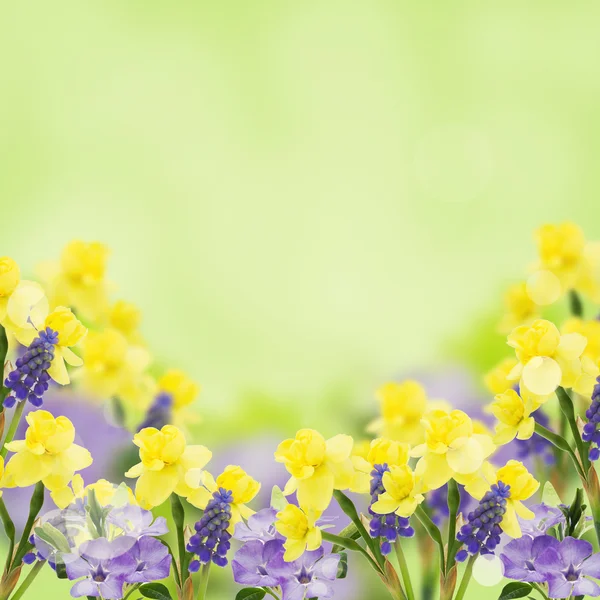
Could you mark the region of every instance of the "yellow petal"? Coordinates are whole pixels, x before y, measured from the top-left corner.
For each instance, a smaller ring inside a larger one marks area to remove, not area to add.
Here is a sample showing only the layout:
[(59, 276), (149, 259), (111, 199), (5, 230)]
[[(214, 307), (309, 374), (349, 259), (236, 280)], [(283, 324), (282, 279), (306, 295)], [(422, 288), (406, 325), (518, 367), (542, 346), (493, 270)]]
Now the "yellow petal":
[(314, 527), (308, 531), (306, 538), (306, 546), (309, 551), (316, 550), (322, 545), (322, 534), (320, 528)]
[(528, 390), (537, 395), (548, 395), (553, 393), (561, 383), (562, 373), (560, 366), (555, 360), (547, 357), (533, 357), (525, 366), (523, 370), (522, 377), (524, 383)]
[(185, 449), (180, 459), (180, 462), (185, 470), (196, 469), (203, 469), (212, 457), (212, 452), (204, 446), (200, 445), (188, 445)]
[(525, 440), (531, 438), (534, 432), (535, 426), (535, 421), (533, 417), (529, 417), (520, 424), (518, 429), (517, 438), (521, 440)]
[(60, 352), (60, 348), (57, 347), (55, 351), (56, 353), (54, 358), (48, 370), (48, 372), (52, 379), (61, 385), (67, 385), (71, 382), (66, 368), (64, 360)]
[(543, 306), (552, 304), (558, 300), (562, 292), (561, 284), (559, 279), (553, 272), (546, 270), (541, 270), (532, 274), (528, 279), (526, 286), (527, 292), (530, 298), (538, 305)]
[(287, 562), (292, 562), (298, 559), (304, 552), (306, 548), (306, 544), (304, 540), (300, 540), (288, 538), (284, 544), (285, 551), (284, 556), (284, 560)]
[(517, 428), (503, 423), (498, 423), (495, 429), (496, 433), (494, 437), (494, 443), (498, 445), (502, 445), (506, 444), (510, 442), (514, 439), (517, 434)]
[(303, 479), (298, 482), (297, 495), (298, 503), (304, 508), (324, 511), (328, 506), (332, 498), (334, 487), (334, 478), (331, 472), (324, 468), (320, 468), (315, 471), (313, 476), (307, 479)]
[(52, 499), (55, 503), (58, 508), (63, 509), (70, 505), (74, 501), (75, 497), (73, 492), (70, 487), (66, 486), (53, 491), (50, 494)]
[(375, 513), (380, 514), (389, 514), (395, 512), (399, 506), (399, 502), (392, 497), (389, 493), (385, 492), (386, 493), (381, 494), (376, 502), (372, 504), (371, 508)]
[(579, 358), (583, 353), (587, 345), (587, 338), (578, 333), (568, 333), (562, 335), (558, 348), (557, 353), (566, 360), (573, 360)]
[(298, 481), (295, 477), (290, 477), (286, 483), (283, 490), (283, 495), (286, 496), (293, 494), (297, 489), (298, 485)]
[(457, 448), (450, 447), (447, 453), (447, 462), (450, 468), (458, 473), (464, 474), (473, 473), (482, 465), (484, 458), (483, 452), (481, 446), (477, 440), (472, 437), (467, 439)]
[(535, 517), (535, 513), (525, 506), (522, 502), (518, 501), (512, 501), (513, 506), (514, 504), (515, 511), (519, 517), (526, 520), (530, 520)]
[(203, 510), (205, 509), (208, 503), (212, 498), (212, 493), (202, 486), (198, 488), (193, 490), (190, 496), (187, 497), (187, 501), (191, 504)]
[(125, 477), (130, 478), (137, 478), (142, 475), (144, 471), (144, 467), (143, 463), (140, 462), (133, 466), (125, 473)]
[(65, 361), (65, 362), (71, 366), (76, 367), (83, 365), (83, 360), (78, 356), (68, 347), (64, 346), (65, 347), (60, 347), (60, 350)]
[(353, 440), (351, 436), (342, 434), (339, 434), (326, 441), (326, 459), (333, 462), (338, 463), (343, 461), (349, 458), (351, 454), (353, 445)]
[(513, 538), (517, 538), (521, 537), (521, 529), (516, 515), (514, 503), (509, 499), (507, 503), (506, 510), (501, 525), (502, 529), (508, 536)]
[(174, 490), (178, 481), (178, 477), (176, 469), (172, 467), (167, 467), (160, 471), (145, 471), (139, 478), (137, 482), (135, 491), (138, 502), (144, 507), (155, 507), (165, 502)]
[(415, 474), (421, 477), (426, 488), (430, 490), (437, 489), (449, 481), (452, 476), (453, 472), (449, 466), (445, 455), (441, 455), (429, 453), (419, 460), (415, 469)]

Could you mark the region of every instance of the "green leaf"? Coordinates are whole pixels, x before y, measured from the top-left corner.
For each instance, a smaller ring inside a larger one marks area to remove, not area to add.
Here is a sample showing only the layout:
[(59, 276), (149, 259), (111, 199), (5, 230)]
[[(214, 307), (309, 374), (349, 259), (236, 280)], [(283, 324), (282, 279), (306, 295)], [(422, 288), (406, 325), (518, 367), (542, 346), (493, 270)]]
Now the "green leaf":
[(166, 586), (160, 583), (149, 583), (141, 586), (138, 591), (146, 598), (157, 600), (172, 600), (170, 593)]
[(87, 494), (88, 501), (86, 507), (90, 519), (99, 537), (104, 536), (104, 520), (105, 514), (102, 507), (98, 501), (94, 490), (90, 489)]
[(506, 585), (503, 589), (498, 599), (499, 600), (509, 600), (517, 598), (522, 598), (528, 595), (533, 589), (531, 585), (527, 583), (521, 582), (513, 582)]
[(49, 523), (45, 522), (42, 526), (35, 529), (35, 532), (38, 537), (49, 544), (56, 549), (64, 553), (70, 553), (71, 549), (65, 536), (57, 529)]
[(557, 507), (563, 503), (551, 482), (547, 481), (544, 486), (543, 491), (542, 498), (542, 502), (548, 506), (553, 507)]
[[(360, 533), (357, 528), (355, 523), (351, 522), (350, 524), (340, 531), (339, 536), (345, 538), (349, 538), (353, 540), (356, 540), (360, 538)], [(332, 553), (340, 553), (345, 547), (335, 544), (332, 548)]]
[(2, 367), (2, 371), (4, 368), (4, 366), (8, 349), (8, 343), (5, 328), (0, 324), (0, 364)]
[(245, 588), (239, 591), (236, 596), (234, 600), (261, 600), (266, 596), (266, 591), (260, 588), (256, 588)]
[(281, 489), (277, 486), (273, 486), (270, 505), (272, 508), (278, 511), (284, 510), (288, 503), (288, 502), (283, 493)]
[(336, 576), (337, 579), (342, 579), (346, 578), (348, 570), (348, 557), (346, 552), (339, 552), (340, 560), (338, 564), (338, 568)]

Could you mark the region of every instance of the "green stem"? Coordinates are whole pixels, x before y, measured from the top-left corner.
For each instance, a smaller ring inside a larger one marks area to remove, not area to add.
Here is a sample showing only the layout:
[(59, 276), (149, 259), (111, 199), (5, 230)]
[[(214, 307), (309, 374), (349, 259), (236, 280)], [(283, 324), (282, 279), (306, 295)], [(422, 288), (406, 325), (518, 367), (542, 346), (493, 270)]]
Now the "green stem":
[(538, 423), (535, 424), (535, 432), (542, 437), (550, 442), (556, 447), (561, 450), (567, 452), (570, 456), (580, 476), (585, 479), (583, 468), (576, 455), (567, 440), (559, 435), (552, 432)]
[(0, 519), (2, 521), (9, 543), (8, 553), (5, 565), (5, 572), (8, 573), (12, 561), (12, 557), (14, 549), (15, 531), (15, 526), (7, 510), (4, 500), (0, 496)]
[(270, 588), (264, 587), (260, 589), (262, 589), (268, 594), (270, 595), (277, 600), (280, 600), (279, 596), (273, 591)]
[(439, 529), (433, 522), (422, 506), (418, 506), (415, 512), (415, 514), (430, 536), (439, 547), (441, 572), (445, 575), (446, 573), (446, 568), (444, 550), (444, 543)]
[(344, 493), (339, 490), (334, 490), (334, 496), (343, 512), (352, 520), (364, 541), (371, 551), (372, 554), (381, 568), (385, 563), (379, 545), (369, 534), (363, 524), (353, 503)]
[(326, 531), (322, 531), (322, 537), (324, 540), (350, 550), (358, 552), (365, 556), (374, 570), (380, 574), (385, 574), (382, 569), (362, 546), (350, 538), (347, 538), (332, 534)]
[(584, 474), (589, 468), (588, 450), (581, 437), (576, 421), (573, 403), (571, 398), (567, 391), (562, 387), (558, 387), (556, 391), (560, 406), (562, 411), (565, 415), (569, 424), (579, 455)]
[(12, 597), (12, 600), (19, 600), (25, 593), (40, 571), (44, 565), (46, 561), (37, 561), (30, 571), (27, 576)]
[(205, 600), (208, 586), (209, 575), (210, 571), (210, 561), (202, 566), (200, 573), (200, 582), (198, 595), (197, 600)]
[(0, 457), (5, 458), (8, 451), (5, 445), (13, 440), (15, 434), (23, 413), (25, 407), (26, 401), (20, 401), (16, 406), (10, 426), (8, 430), (0, 451)]
[(175, 493), (171, 493), (171, 508), (173, 518), (176, 528), (178, 547), (179, 569), (180, 579), (182, 588), (186, 579), (185, 566), (186, 557), (184, 533), (185, 514), (183, 505), (179, 497)]
[(404, 587), (406, 592), (407, 600), (414, 600), (415, 598), (407, 562), (399, 540), (396, 540), (395, 545), (395, 550), (399, 565), (400, 570), (404, 584)]
[(475, 555), (470, 557), (468, 561), (459, 587), (456, 595), (455, 600), (462, 600), (464, 596), (469, 585), (476, 556)]
[(28, 550), (29, 543), (29, 539), (33, 525), (42, 507), (44, 500), (44, 486), (41, 481), (36, 484), (31, 498), (29, 515), (21, 536), (13, 563), (17, 567)]
[(125, 600), (138, 589), (142, 585), (140, 584), (135, 584), (126, 594), (123, 598), (123, 600)]
[(548, 600), (548, 597), (542, 588), (536, 583), (531, 583), (532, 587), (541, 595), (544, 600)]
[(454, 548), (456, 539), (456, 522), (458, 510), (460, 503), (460, 494), (457, 483), (453, 478), (448, 482), (447, 501), (449, 511), (447, 553), (448, 551), (447, 564), (447, 570), (450, 570), (454, 564), (455, 556)]

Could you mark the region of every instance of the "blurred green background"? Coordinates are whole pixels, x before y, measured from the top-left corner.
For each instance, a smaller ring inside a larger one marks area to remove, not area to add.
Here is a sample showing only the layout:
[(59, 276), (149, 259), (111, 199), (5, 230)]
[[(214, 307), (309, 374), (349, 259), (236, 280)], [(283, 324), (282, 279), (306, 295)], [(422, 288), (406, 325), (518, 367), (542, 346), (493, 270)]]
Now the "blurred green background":
[(144, 314), (144, 334), (159, 357), (190, 372), (203, 386), (200, 407), (209, 436), (227, 439), (244, 428), (288, 435), (301, 426), (317, 426), (327, 434), (339, 432), (347, 405), (368, 416), (376, 411), (372, 390), (392, 376), (459, 360), (481, 367), (481, 318), (499, 306), (498, 295), (508, 280), (519, 278), (534, 255), (531, 231), (543, 222), (573, 219), (583, 225), (589, 237), (599, 236), (598, 172), (600, 79), (598, 72), (600, 6), (590, 2), (545, 1), (489, 3), (465, 0), (454, 2), (270, 0), (166, 3), (147, 0), (83, 2), (5, 2), (0, 8), (1, 93), (0, 98), (0, 199), (3, 223), (2, 254), (12, 255), (30, 273), (39, 260), (56, 256), (71, 238), (103, 241), (112, 248), (110, 273), (119, 295), (140, 304)]

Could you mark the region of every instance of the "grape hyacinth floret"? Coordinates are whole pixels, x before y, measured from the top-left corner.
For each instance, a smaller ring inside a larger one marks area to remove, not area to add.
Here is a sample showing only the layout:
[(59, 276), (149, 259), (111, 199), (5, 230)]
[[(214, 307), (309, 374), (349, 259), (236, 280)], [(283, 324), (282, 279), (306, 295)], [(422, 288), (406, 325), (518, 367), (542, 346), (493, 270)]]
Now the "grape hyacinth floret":
[(147, 427), (153, 427), (159, 429), (172, 422), (172, 412), (174, 400), (172, 395), (167, 392), (159, 392), (156, 396), (147, 411), (144, 419), (137, 429), (138, 432)]
[(228, 531), (231, 518), (231, 505), (233, 498), (232, 492), (220, 487), (213, 495), (213, 497), (207, 505), (203, 517), (195, 525), (196, 534), (190, 537), (187, 547), (188, 551), (198, 556), (198, 560), (191, 561), (189, 568), (191, 572), (197, 571), (201, 564), (206, 564), (212, 561), (216, 565), (224, 568), (228, 563), (226, 556), (230, 546), (231, 535)]
[[(414, 530), (410, 525), (409, 518), (400, 517), (393, 513), (385, 515), (376, 514), (369, 506), (369, 512), (371, 516), (370, 527), (370, 535), (375, 539), (382, 538), (381, 545), (381, 552), (385, 555), (390, 554), (392, 550), (392, 544), (396, 541), (398, 537), (412, 537), (414, 534)], [(382, 482), (383, 474), (389, 470), (389, 466), (385, 463), (381, 465), (375, 465), (371, 475), (370, 491), (371, 497), (371, 505), (375, 503), (379, 497), (385, 490)]]
[(11, 391), (4, 400), (4, 407), (9, 408), (13, 407), (17, 401), (21, 402), (27, 400), (38, 409), (43, 403), (43, 396), (49, 386), (50, 376), (47, 372), (55, 356), (55, 346), (58, 342), (58, 333), (49, 328), (42, 330), (29, 346), (23, 356), (17, 359), (14, 370), (10, 372), (3, 385)]
[(492, 486), (490, 490), (484, 495), (476, 509), (468, 515), (468, 522), (461, 529), (457, 536), (457, 540), (464, 543), (465, 547), (456, 554), (456, 560), (460, 562), (464, 561), (468, 555), (485, 554), (492, 554), (499, 543), (502, 530), (501, 523), (506, 510), (507, 500), (510, 496), (510, 487), (500, 481)]
[(592, 397), (592, 401), (590, 406), (586, 412), (586, 417), (588, 421), (584, 426), (582, 437), (583, 441), (592, 443), (594, 445), (590, 448), (589, 455), (589, 459), (594, 462), (600, 458), (600, 431), (597, 430), (600, 423), (600, 377), (598, 377), (597, 382), (593, 390)]

